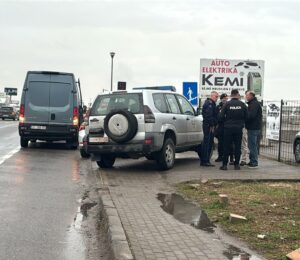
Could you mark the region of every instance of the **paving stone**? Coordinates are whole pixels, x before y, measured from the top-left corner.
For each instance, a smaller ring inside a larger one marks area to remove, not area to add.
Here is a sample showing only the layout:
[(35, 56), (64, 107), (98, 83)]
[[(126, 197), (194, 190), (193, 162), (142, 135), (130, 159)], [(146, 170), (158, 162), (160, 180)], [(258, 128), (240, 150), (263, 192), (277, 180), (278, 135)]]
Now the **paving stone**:
[[(196, 229), (187, 224), (183, 224), (167, 213), (160, 207), (161, 203), (157, 198), (157, 194), (163, 191), (173, 192), (172, 186), (178, 182), (187, 181), (198, 179), (216, 180), (227, 179), (279, 179), (284, 177), (286, 179), (300, 179), (299, 172), (299, 168), (291, 166), (286, 166), (277, 162), (260, 159), (261, 167), (254, 172), (243, 168), (241, 171), (228, 171), (226, 175), (215, 169), (199, 167), (199, 162), (194, 152), (192, 155), (179, 155), (182, 156), (189, 156), (191, 162), (195, 158), (195, 161), (186, 166), (184, 163), (176, 165), (171, 171), (161, 173), (155, 170), (151, 163), (142, 159), (128, 163), (129, 160), (117, 160), (114, 170), (106, 170), (100, 172), (108, 186), (112, 202), (109, 202), (109, 198), (105, 198), (105, 206), (112, 209), (110, 215), (120, 217), (122, 224), (130, 243), (133, 253), (137, 260), (163, 256), (166, 259), (178, 259), (176, 256), (188, 259), (224, 259), (223, 251), (226, 251), (227, 245), (220, 241), (215, 234), (211, 234), (201, 230)], [(114, 206), (118, 213), (113, 212)], [(177, 256), (174, 254), (177, 250)]]

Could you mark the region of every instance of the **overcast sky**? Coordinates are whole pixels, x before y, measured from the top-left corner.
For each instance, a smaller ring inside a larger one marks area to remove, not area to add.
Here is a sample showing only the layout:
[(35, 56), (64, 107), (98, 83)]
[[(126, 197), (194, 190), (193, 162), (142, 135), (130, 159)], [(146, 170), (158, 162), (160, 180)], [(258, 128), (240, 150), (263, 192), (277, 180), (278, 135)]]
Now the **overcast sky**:
[(300, 51), (300, 1), (251, 1), (241, 0), (237, 1), (225, 0), (221, 1), (187, 0), (145, 0), (129, 1), (125, 0), (89, 1), (0, 1), (0, 92), (6, 87), (16, 87), (21, 91), (27, 70), (47, 70), (73, 72), (81, 81), (85, 101), (91, 100), (104, 89), (110, 89), (111, 50), (116, 53), (114, 60), (114, 85), (119, 81), (126, 81), (128, 88), (136, 86), (173, 85), (180, 89), (183, 81), (199, 81), (200, 58), (250, 59), (265, 60), (265, 97), (277, 99), (300, 99), (299, 69)]

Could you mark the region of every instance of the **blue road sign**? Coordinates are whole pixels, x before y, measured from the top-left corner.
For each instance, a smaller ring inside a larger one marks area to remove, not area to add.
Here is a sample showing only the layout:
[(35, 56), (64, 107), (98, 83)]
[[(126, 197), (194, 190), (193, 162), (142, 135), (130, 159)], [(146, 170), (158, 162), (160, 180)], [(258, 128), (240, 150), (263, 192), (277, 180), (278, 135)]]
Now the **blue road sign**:
[(183, 82), (183, 94), (193, 106), (197, 106), (198, 104), (198, 86), (197, 82)]

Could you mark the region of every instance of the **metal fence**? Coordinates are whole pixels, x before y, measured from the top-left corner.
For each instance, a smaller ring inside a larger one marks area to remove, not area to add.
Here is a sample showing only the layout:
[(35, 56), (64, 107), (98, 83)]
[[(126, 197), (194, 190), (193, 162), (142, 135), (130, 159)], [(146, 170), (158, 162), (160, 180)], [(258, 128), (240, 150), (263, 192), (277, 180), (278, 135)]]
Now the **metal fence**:
[[(272, 101), (264, 102), (263, 111), (263, 116), (262, 133), (260, 143), (260, 154), (269, 158), (275, 159), (279, 161), (291, 164), (298, 165), (295, 161), (294, 152), (294, 148), (293, 146), (295, 137), (298, 132), (300, 132), (300, 101), (295, 101), (285, 100), (277, 101)], [(278, 133), (277, 137), (276, 134), (270, 138), (270, 132)], [(269, 120), (273, 118), (275, 120)]]

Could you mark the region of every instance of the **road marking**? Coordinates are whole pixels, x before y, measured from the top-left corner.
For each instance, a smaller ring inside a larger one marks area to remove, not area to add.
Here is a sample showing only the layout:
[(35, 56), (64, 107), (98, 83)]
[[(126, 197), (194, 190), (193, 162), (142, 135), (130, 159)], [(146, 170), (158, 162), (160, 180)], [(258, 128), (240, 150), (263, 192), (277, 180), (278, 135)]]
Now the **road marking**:
[(6, 128), (12, 126), (16, 126), (16, 127), (19, 125), (15, 124), (10, 124), (1, 126), (0, 125), (0, 129)]
[(0, 165), (5, 162), (5, 161), (11, 157), (20, 150), (20, 146), (18, 146), (18, 147), (11, 151), (7, 154), (1, 157), (0, 158)]

